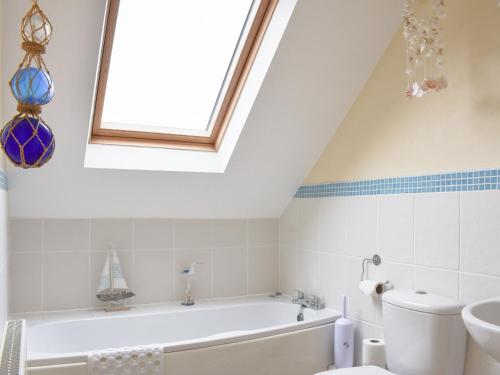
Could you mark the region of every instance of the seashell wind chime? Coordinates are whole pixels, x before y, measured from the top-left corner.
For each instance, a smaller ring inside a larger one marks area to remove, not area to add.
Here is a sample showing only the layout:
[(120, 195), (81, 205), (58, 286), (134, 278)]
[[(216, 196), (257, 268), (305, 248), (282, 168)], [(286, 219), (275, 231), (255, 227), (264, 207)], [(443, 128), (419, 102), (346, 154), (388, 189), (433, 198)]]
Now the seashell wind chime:
[(9, 160), (16, 166), (27, 169), (40, 167), (50, 160), (54, 152), (55, 146), (54, 136), (51, 129), (40, 116), (42, 106), (50, 102), (54, 93), (54, 87), (52, 79), (42, 57), (52, 34), (52, 25), (38, 5), (37, 0), (33, 0), (32, 6), (21, 22), (22, 49), (26, 52), (24, 57), (9, 83), (13, 95), (18, 103), (17, 108), (18, 113), (4, 126), (0, 133), (0, 139), (2, 147)]
[[(442, 39), (440, 22), (445, 16), (445, 7), (444, 0), (430, 0), (430, 16), (417, 16), (415, 9), (415, 0), (405, 0), (403, 15), (403, 31), (407, 44), (407, 66), (406, 73), (408, 77), (408, 87), (406, 91), (406, 96), (421, 98), (426, 94), (432, 92), (436, 92), (446, 88), (448, 84), (446, 77), (442, 74), (444, 47), (444, 43)], [(429, 8), (429, 4), (424, 4), (425, 8)]]

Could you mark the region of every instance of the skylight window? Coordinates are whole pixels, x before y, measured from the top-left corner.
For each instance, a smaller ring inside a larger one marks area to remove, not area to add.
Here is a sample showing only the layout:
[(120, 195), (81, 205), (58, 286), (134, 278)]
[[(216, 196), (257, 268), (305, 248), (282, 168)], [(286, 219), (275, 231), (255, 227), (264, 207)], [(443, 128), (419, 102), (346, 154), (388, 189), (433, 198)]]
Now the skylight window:
[(91, 139), (91, 143), (100, 143), (199, 149), (217, 151), (241, 90), (277, 1), (273, 0), (192, 0), (187, 1), (167, 0), (129, 1), (109, 0), (99, 74)]

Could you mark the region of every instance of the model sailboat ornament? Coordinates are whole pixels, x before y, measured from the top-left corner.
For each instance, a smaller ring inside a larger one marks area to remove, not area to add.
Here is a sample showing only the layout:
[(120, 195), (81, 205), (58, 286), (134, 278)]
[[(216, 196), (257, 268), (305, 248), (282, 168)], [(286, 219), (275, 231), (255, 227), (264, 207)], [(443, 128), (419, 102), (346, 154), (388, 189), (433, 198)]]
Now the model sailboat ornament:
[(104, 265), (96, 295), (98, 299), (105, 302), (109, 302), (108, 307), (104, 310), (109, 311), (122, 310), (129, 309), (124, 306), (123, 300), (132, 297), (136, 294), (132, 290), (128, 288), (127, 284), (124, 278), (120, 262), (114, 245), (111, 245)]

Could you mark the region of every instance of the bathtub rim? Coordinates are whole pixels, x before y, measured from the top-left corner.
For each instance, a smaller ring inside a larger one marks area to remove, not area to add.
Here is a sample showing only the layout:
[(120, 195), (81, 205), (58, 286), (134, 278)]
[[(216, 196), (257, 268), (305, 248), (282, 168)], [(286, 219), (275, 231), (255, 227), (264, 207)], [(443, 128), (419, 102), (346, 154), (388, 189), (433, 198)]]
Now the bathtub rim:
[[(326, 308), (318, 311), (322, 315), (312, 320), (297, 323), (285, 324), (254, 330), (232, 331), (196, 339), (177, 341), (169, 343), (157, 343), (163, 346), (164, 353), (169, 353), (237, 343), (281, 334), (290, 333), (334, 323), (341, 316), (338, 311), (330, 308)], [(165, 309), (156, 309), (152, 311), (145, 310), (133, 311), (117, 315), (99, 314), (97, 316), (82, 318), (34, 320), (30, 323), (28, 319), (28, 341), (30, 328), (55, 324), (86, 320), (100, 320), (142, 316), (148, 316), (185, 311), (185, 309), (169, 303), (164, 305)], [(29, 352), (28, 357), (35, 354), (35, 358), (27, 358), (27, 367), (35, 367), (63, 365), (87, 362), (88, 351), (83, 352), (59, 353)], [(259, 304), (263, 303), (267, 304), (282, 303), (290, 304), (290, 299), (280, 298), (271, 300), (263, 298), (238, 299), (211, 301), (192, 308), (186, 311), (202, 311), (217, 309), (222, 307), (227, 308)]]

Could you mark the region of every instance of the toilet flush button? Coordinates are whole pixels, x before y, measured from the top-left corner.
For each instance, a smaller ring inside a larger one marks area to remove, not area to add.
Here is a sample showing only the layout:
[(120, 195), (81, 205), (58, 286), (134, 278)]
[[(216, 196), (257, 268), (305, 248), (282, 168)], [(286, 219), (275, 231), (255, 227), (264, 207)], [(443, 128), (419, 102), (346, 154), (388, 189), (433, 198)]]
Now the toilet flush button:
[(415, 292), (417, 293), (415, 294), (423, 295), (427, 294), (427, 292), (423, 290), (419, 290)]

